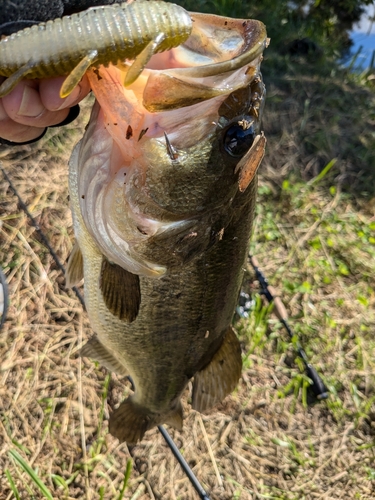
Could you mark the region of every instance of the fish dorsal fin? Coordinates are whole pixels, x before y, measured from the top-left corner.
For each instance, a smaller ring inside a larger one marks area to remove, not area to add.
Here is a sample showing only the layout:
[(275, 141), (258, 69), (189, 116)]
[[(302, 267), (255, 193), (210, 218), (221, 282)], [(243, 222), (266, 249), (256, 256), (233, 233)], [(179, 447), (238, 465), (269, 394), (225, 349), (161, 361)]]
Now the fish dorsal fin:
[(124, 82), (124, 86), (128, 86), (135, 82), (140, 75), (151, 58), (158, 50), (164, 41), (167, 36), (163, 33), (159, 33), (155, 39), (148, 43), (144, 49), (137, 56), (132, 64), (127, 71)]
[(0, 99), (6, 95), (11, 92), (18, 83), (34, 68), (35, 62), (31, 60), (29, 62), (22, 66), (3, 82), (0, 86)]
[(83, 263), (83, 257), (81, 251), (77, 242), (76, 241), (69, 257), (65, 273), (66, 288), (71, 288), (75, 286), (84, 278)]
[(140, 289), (139, 276), (131, 273), (118, 265), (111, 263), (103, 256), (100, 280), (100, 288), (105, 303), (110, 312), (121, 320), (131, 322), (135, 320), (138, 314), (141, 300), (141, 293)]
[(242, 365), (241, 350), (239, 342), (233, 329), (229, 327), (226, 333), (220, 348), (215, 354), (210, 362), (206, 367), (195, 374), (194, 379), (192, 401), (192, 408), (200, 412), (204, 412), (219, 403), (230, 393), (234, 390), (241, 375)]
[(91, 50), (77, 65), (70, 73), (64, 81), (61, 87), (60, 92), (60, 97), (64, 98), (70, 95), (70, 94), (82, 79), (85, 73), (89, 68), (89, 67), (95, 63), (98, 57), (98, 50)]
[(110, 371), (122, 376), (126, 376), (129, 374), (126, 368), (115, 358), (113, 354), (108, 351), (101, 343), (96, 336), (95, 336), (90, 339), (80, 351), (80, 356), (91, 358), (97, 361), (106, 368)]
[(135, 444), (142, 439), (146, 431), (158, 423), (154, 416), (150, 411), (133, 401), (133, 396), (129, 396), (124, 402), (120, 404), (119, 408), (114, 411), (109, 420), (109, 432), (121, 442), (126, 442), (129, 444)]
[(182, 406), (180, 400), (179, 400), (176, 407), (174, 411), (167, 415), (167, 416), (164, 420), (165, 423), (180, 431), (182, 431), (183, 425), (183, 411)]

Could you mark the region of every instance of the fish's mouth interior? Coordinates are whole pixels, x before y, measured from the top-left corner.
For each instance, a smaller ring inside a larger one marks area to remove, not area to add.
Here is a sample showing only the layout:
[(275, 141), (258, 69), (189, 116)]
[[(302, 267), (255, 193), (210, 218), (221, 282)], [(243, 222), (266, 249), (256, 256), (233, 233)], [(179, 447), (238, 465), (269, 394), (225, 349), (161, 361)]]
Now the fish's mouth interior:
[[(122, 150), (129, 147), (129, 136), (136, 140), (143, 136), (163, 138), (165, 133), (181, 144), (181, 129), (190, 120), (191, 130), (184, 130), (185, 140), (192, 144), (214, 130), (212, 124), (217, 122), (219, 107), (229, 94), (241, 88), (245, 88), (258, 76), (262, 53), (268, 42), (264, 24), (256, 20), (233, 19), (207, 14), (192, 13), (193, 27), (191, 35), (184, 44), (171, 50), (155, 54), (145, 69), (133, 84), (127, 86), (123, 86), (128, 66), (131, 62), (88, 70), (88, 75), (92, 89), (106, 117), (107, 129)], [(190, 146), (188, 142), (183, 146)]]
[(185, 43), (171, 50), (155, 54), (138, 80), (128, 87), (133, 90), (148, 111), (152, 112), (182, 108), (220, 95), (227, 94), (229, 89), (233, 91), (247, 83), (240, 77), (235, 85), (232, 76), (240, 70), (242, 74), (254, 76), (254, 68), (258, 67), (264, 49), (268, 43), (265, 27), (259, 20), (249, 20), (233, 19), (212, 15), (192, 13), (193, 26), (192, 33)]
[(169, 51), (154, 55), (147, 67), (156, 70), (177, 69), (185, 68), (183, 75), (193, 77), (202, 77), (218, 75), (245, 65), (258, 57), (263, 51), (268, 42), (264, 24), (256, 20), (232, 19), (214, 15), (195, 13), (190, 13), (193, 23), (192, 33), (185, 43)]

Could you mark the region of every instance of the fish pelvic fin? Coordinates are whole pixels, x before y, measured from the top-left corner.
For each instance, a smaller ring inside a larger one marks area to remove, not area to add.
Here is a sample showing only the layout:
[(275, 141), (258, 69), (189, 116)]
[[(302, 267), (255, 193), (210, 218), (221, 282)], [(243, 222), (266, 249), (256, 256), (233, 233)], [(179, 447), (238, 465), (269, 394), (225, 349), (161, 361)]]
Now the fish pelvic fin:
[(103, 299), (107, 307), (112, 314), (120, 319), (130, 323), (134, 321), (138, 315), (141, 298), (140, 284), (138, 275), (133, 274), (116, 264), (111, 263), (103, 256), (99, 287), (102, 293)]
[(241, 349), (239, 341), (232, 327), (229, 327), (225, 335), (221, 346), (208, 365), (194, 375), (194, 379), (192, 399), (192, 408), (200, 412), (203, 412), (211, 408), (220, 402), (230, 393), (234, 390), (241, 375), (242, 367)]
[(119, 408), (114, 411), (109, 420), (109, 432), (121, 442), (126, 442), (129, 444), (135, 444), (142, 439), (146, 431), (150, 429), (159, 423), (158, 416), (152, 413), (146, 408), (134, 402), (133, 396), (129, 396), (124, 402), (120, 404)]
[(97, 361), (111, 372), (114, 372), (121, 376), (127, 376), (129, 373), (125, 366), (119, 361), (115, 357), (108, 349), (103, 346), (103, 345), (96, 336), (95, 336), (90, 339), (80, 351), (80, 356), (91, 358)]
[(75, 286), (84, 278), (83, 263), (83, 257), (81, 251), (77, 242), (75, 242), (71, 253), (69, 257), (66, 269), (65, 276), (66, 284), (66, 288), (71, 288)]

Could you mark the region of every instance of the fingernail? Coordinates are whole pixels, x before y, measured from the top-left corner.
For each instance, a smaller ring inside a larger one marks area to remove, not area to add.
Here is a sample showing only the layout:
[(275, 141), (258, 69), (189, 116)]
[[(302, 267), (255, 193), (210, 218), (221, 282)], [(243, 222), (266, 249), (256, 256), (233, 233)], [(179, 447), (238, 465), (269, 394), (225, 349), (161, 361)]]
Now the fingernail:
[(56, 110), (66, 109), (64, 108), (70, 107), (78, 101), (81, 91), (81, 86), (77, 85), (73, 90), (69, 96), (64, 99), (62, 103)]
[(31, 117), (35, 118), (39, 116), (45, 109), (40, 100), (40, 97), (38, 91), (26, 85), (25, 85), (19, 110), (17, 114), (18, 116)]

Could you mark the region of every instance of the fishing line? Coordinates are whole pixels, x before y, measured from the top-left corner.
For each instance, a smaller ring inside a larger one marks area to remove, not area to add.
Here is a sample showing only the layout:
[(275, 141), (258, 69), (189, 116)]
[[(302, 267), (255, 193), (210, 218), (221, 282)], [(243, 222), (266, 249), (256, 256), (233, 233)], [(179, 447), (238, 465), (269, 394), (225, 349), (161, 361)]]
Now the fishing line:
[[(186, 475), (202, 500), (211, 500), (201, 485), (188, 464), (180, 452), (175, 443), (165, 428), (161, 425), (157, 427), (161, 434)], [(50, 244), (47, 238), (34, 218), (31, 214), (3, 167), (3, 165), (0, 161), (0, 168), (13, 193), (17, 197), (20, 206), (30, 220), (33, 226), (36, 230), (42, 241), (49, 251), (56, 264), (65, 277), (65, 268)], [(4, 283), (3, 287), (4, 291), (4, 311), (6, 311), (8, 298), (6, 281), (0, 267), (0, 286), (3, 282), (3, 276), (4, 278)], [(77, 287), (72, 287), (83, 307), (85, 309), (84, 299)], [(5, 320), (5, 314), (3, 314), (0, 323), (0, 330)], [(132, 456), (135, 467), (137, 468), (135, 462), (131, 449), (128, 447), (130, 455)], [(127, 377), (131, 384), (134, 391), (134, 385), (131, 377)]]
[(9, 295), (7, 283), (6, 278), (1, 268), (0, 266), (0, 331), (6, 319), (8, 306), (9, 302)]

